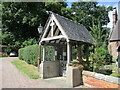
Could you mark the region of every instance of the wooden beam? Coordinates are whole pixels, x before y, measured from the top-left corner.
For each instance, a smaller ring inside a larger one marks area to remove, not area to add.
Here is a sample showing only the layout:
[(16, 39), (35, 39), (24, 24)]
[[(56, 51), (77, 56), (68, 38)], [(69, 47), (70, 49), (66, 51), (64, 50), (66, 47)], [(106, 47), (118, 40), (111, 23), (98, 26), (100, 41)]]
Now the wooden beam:
[(60, 44), (61, 40), (60, 38), (58, 43)]
[(57, 42), (55, 43), (58, 43), (59, 45), (60, 39), (59, 39), (55, 41)]
[(55, 37), (55, 34), (58, 28), (58, 26), (55, 26), (55, 28), (53, 34)]
[[(55, 37), (55, 34), (58, 28), (58, 26), (56, 24), (53, 34)], [(54, 43), (56, 43), (56, 40), (54, 40)]]
[(49, 42), (54, 44), (54, 41), (56, 40), (52, 40)]
[(60, 31), (58, 27), (57, 26), (56, 33), (55, 31), (54, 36), (58, 36), (58, 34)]
[(54, 40), (64, 38), (66, 38), (62, 35), (58, 35), (60, 36), (56, 36), (45, 38), (42, 39), (41, 42), (50, 40)]
[(56, 42), (56, 40), (54, 40), (54, 45)]
[(60, 29), (58, 35), (62, 34), (61, 33)]
[[(48, 23), (46, 25), (44, 32), (41, 38), (44, 38), (47, 32), (48, 32), (48, 29), (50, 27), (50, 23), (51, 23), (52, 18), (49, 19)], [(52, 16), (51, 16), (52, 17)]]
[(54, 25), (56, 24), (54, 22), (53, 19), (50, 25), (51, 27), (51, 36), (53, 36)]
[(65, 39), (68, 39), (67, 35), (64, 30), (63, 28), (55, 16), (53, 14), (53, 19), (60, 30), (62, 34), (67, 38)]
[(48, 46), (62, 46), (66, 44), (62, 44), (54, 43), (56, 44), (52, 43), (44, 43), (41, 45)]
[(51, 28), (49, 27), (48, 26), (48, 31), (46, 33), (45, 38), (47, 38)]

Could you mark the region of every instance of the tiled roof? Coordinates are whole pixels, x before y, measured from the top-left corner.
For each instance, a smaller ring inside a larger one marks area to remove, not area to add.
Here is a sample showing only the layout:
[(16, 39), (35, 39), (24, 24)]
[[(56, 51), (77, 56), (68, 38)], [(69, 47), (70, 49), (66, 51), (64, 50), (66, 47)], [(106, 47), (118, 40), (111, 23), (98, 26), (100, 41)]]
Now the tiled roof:
[(78, 41), (91, 44), (94, 44), (94, 39), (93, 38), (88, 31), (84, 26), (78, 23), (76, 23), (64, 17), (57, 14), (54, 14), (54, 15), (62, 27), (67, 36), (69, 40)]
[(116, 24), (112, 31), (110, 38), (110, 41), (120, 41), (120, 19), (119, 19)]

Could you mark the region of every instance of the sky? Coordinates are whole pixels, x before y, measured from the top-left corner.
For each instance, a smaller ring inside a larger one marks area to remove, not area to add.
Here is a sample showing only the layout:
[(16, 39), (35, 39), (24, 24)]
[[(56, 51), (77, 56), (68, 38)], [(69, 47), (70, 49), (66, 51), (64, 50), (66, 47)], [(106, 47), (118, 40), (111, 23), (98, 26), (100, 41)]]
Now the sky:
[[(108, 7), (108, 6), (112, 6), (117, 8), (117, 12), (118, 10), (118, 3), (120, 0), (95, 0), (93, 1), (97, 1), (99, 5), (104, 5)], [(110, 11), (108, 15), (110, 19), (110, 21), (107, 26), (107, 27), (112, 28), (113, 25), (112, 24), (113, 19), (112, 18), (112, 11)], [(68, 8), (70, 8), (72, 2), (77, 2), (79, 0), (68, 0), (66, 1), (68, 5)], [(89, 0), (82, 0), (85, 1), (91, 1)]]
[[(120, 1), (120, 0), (92, 0), (95, 1), (99, 2), (100, 5), (113, 6), (118, 2)], [(69, 8), (72, 2), (77, 2), (79, 0), (69, 0), (65, 1), (68, 2), (68, 6)], [(89, 0), (81, 0), (84, 1), (91, 1)]]

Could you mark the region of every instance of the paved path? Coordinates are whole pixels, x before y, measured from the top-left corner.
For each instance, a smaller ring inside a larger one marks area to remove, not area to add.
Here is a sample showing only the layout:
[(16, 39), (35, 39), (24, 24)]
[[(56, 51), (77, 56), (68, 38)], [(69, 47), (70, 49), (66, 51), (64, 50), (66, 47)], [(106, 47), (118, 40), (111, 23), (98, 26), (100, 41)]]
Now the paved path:
[[(44, 80), (40, 79), (31, 79), (24, 75), (20, 72), (19, 72), (15, 66), (11, 64), (11, 61), (18, 58), (15, 57), (8, 57), (10, 58), (6, 58), (0, 59), (0, 64), (2, 64), (2, 70), (0, 66), (0, 76), (2, 72), (2, 77), (0, 77), (0, 80), (2, 80), (2, 88), (63, 88), (61, 87), (65, 88), (66, 87), (63, 83), (63, 85), (56, 84), (55, 86), (54, 82), (55, 84), (55, 80), (51, 80), (53, 81), (51, 83), (49, 79)], [(62, 82), (61, 80), (60, 82), (57, 83), (59, 83)], [(0, 84), (1, 86), (1, 82)], [(64, 80), (63, 82), (64, 83)]]
[[(0, 89), (3, 88), (68, 88), (65, 81), (65, 78), (61, 77), (57, 78), (48, 79), (42, 80), (44, 79), (31, 79), (26, 76), (20, 72), (19, 72), (15, 66), (11, 64), (11, 60), (12, 61), (16, 59), (18, 58), (16, 57), (9, 57), (7, 58), (0, 58)], [(84, 76), (83, 75), (84, 85), (76, 88), (118, 88), (118, 85), (116, 84), (114, 84), (101, 80), (90, 77)]]

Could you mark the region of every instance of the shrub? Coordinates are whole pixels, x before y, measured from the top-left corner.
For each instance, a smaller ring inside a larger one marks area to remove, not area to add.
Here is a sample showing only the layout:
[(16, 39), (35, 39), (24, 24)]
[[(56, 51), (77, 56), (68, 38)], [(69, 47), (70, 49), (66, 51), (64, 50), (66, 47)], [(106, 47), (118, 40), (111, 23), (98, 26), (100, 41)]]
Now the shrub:
[(107, 50), (101, 47), (97, 47), (99, 48), (95, 48), (95, 52), (90, 54), (91, 58), (93, 61), (93, 71), (99, 70), (100, 68), (101, 67), (108, 64), (112, 62), (112, 57), (107, 51)]
[[(39, 45), (30, 45), (32, 46), (28, 46), (24, 48), (19, 49), (18, 54), (20, 60), (23, 60), (30, 64), (37, 66), (35, 65), (37, 65), (38, 55), (38, 51)], [(54, 60), (54, 54), (53, 56), (54, 50), (55, 49), (51, 46), (47, 46), (49, 47), (46, 47), (46, 54), (47, 58), (46, 56), (46, 61), (50, 61)], [(42, 46), (41, 49), (40, 53), (41, 51), (41, 61), (42, 59)]]
[(29, 39), (24, 41), (21, 46), (24, 47), (36, 44), (37, 42), (35, 38), (29, 38)]
[(95, 72), (100, 73), (107, 75), (108, 75), (112, 74), (112, 70), (106, 69), (98, 69), (100, 70), (95, 70)]
[(36, 66), (37, 65), (38, 53), (38, 45), (33, 45), (23, 48), (19, 49), (18, 53), (19, 51), (19, 56), (18, 54), (19, 58), (20, 59), (26, 61), (28, 63)]
[(8, 54), (9, 55), (12, 50), (10, 50), (12, 49), (8, 47), (6, 48), (5, 48), (3, 52)]

